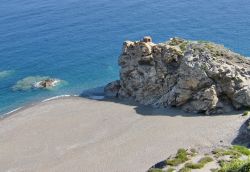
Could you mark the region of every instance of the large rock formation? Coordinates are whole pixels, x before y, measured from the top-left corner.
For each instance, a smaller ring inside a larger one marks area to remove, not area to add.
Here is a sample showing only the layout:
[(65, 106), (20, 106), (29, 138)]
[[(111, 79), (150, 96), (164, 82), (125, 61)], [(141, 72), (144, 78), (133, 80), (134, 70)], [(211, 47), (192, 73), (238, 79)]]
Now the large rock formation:
[(240, 109), (246, 107), (250, 107), (250, 60), (219, 45), (210, 42), (200, 41), (190, 41), (177, 38), (171, 38), (168, 42), (156, 44), (152, 43), (151, 38), (147, 37), (140, 41), (133, 42), (129, 41), (124, 41), (122, 52), (119, 59), (120, 71), (120, 81), (116, 81), (106, 86), (104, 91), (111, 95), (115, 95), (121, 98), (131, 98), (145, 105), (161, 106), (165, 107), (169, 106), (180, 107), (187, 111), (205, 113), (207, 114), (227, 112), (233, 109)]

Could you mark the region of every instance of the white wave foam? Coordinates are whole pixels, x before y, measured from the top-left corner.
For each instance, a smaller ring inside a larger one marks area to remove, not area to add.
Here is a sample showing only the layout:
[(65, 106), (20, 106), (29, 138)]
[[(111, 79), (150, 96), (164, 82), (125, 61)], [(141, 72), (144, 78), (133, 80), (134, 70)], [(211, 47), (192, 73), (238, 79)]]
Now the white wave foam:
[[(58, 95), (60, 96), (56, 96), (40, 101), (43, 102), (47, 102), (49, 101), (58, 99), (68, 97), (79, 97), (79, 95)], [(20, 110), (25, 107), (24, 105), (24, 107), (20, 107), (6, 113), (2, 115), (0, 115), (0, 119), (5, 117), (6, 116), (7, 116), (19, 110)], [(99, 100), (105, 99), (104, 98), (104, 96), (98, 96), (92, 95), (94, 96), (89, 96), (90, 99)]]
[[(35, 88), (42, 88), (44, 87), (40, 84), (44, 82), (43, 81), (39, 81), (34, 83), (31, 85)], [(61, 81), (62, 80), (57, 79), (53, 79), (52, 83), (51, 84), (52, 87), (54, 87), (58, 85)]]
[(25, 107), (20, 107), (18, 108), (17, 108), (4, 114), (0, 116), (0, 118), (2, 118), (11, 114), (17, 111), (22, 109), (23, 108)]
[(42, 102), (45, 102), (53, 100), (62, 98), (67, 97), (76, 97), (79, 95), (61, 95), (53, 97), (43, 100)]
[[(57, 96), (46, 99), (40, 102), (46, 102), (52, 100), (59, 99), (65, 97), (77, 97), (80, 95), (59, 95), (61, 96)], [(0, 114), (0, 119), (5, 117), (6, 116), (11, 115), (13, 113), (26, 107), (27, 106), (24, 106), (17, 108), (6, 113), (2, 114)], [(30, 104), (33, 105), (35, 104)]]

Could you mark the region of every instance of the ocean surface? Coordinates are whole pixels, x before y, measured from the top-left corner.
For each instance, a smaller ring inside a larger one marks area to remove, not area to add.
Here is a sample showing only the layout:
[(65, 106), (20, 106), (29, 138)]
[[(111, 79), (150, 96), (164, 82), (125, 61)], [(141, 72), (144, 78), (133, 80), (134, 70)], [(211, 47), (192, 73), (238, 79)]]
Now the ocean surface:
[[(244, 0), (153, 0), (149, 1), (143, 0), (59, 0), (1, 0), (0, 9), (0, 115), (25, 105), (60, 95), (80, 95), (86, 90), (104, 85), (108, 82), (119, 78), (119, 68), (117, 63), (123, 40), (139, 40), (145, 35), (151, 35), (154, 42), (163, 42), (172, 37), (178, 36), (186, 39), (201, 40), (207, 40), (222, 44), (243, 55), (250, 56), (250, 0)], [(62, 79), (64, 84), (49, 90), (41, 90), (29, 88), (30, 80), (46, 76)], [(25, 89), (15, 90), (15, 85)], [(16, 85), (16, 83), (25, 78), (26, 79)]]

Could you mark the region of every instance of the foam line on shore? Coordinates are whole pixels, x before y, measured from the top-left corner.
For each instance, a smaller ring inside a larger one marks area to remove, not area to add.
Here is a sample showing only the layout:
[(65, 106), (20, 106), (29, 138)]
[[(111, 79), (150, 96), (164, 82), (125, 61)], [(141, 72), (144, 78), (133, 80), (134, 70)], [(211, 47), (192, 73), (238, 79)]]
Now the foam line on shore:
[(78, 95), (58, 95), (60, 96), (55, 96), (44, 100), (40, 102), (45, 102), (57, 99), (68, 97), (78, 97)]
[[(33, 105), (41, 102), (47, 102), (52, 100), (61, 99), (59, 98), (75, 97), (82, 97), (79, 95), (69, 95), (65, 94), (67, 95), (62, 95), (51, 97), (35, 103), (31, 103), (31, 104), (25, 106), (19, 107), (15, 109), (1, 115), (0, 113), (0, 119), (5, 118), (5, 117), (10, 115), (20, 110)], [(105, 96), (94, 95), (90, 95), (85, 98), (96, 100), (99, 100), (104, 99)]]
[(35, 103), (31, 103), (27, 105), (19, 107), (15, 109), (10, 111), (3, 114), (0, 114), (0, 119), (2, 119), (13, 114), (14, 113), (27, 107), (33, 106), (34, 105), (38, 103), (45, 102), (58, 99), (62, 98), (71, 97), (77, 97), (80, 95), (61, 95), (57, 96), (51, 97)]
[(19, 107), (15, 109), (3, 114), (4, 115), (0, 115), (0, 119), (1, 119), (12, 114), (13, 113), (18, 111), (24, 108), (24, 106), (20, 107)]

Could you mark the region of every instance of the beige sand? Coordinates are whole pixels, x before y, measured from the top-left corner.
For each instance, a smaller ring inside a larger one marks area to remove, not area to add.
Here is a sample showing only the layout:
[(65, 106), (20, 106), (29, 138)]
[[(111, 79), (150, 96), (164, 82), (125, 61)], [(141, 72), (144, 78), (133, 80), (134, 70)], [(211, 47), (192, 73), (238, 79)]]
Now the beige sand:
[[(30, 171), (83, 172), (144, 172), (151, 166), (157, 162), (166, 158), (171, 154), (175, 153), (178, 148), (198, 147), (204, 148), (222, 144), (226, 145), (231, 143), (244, 119), (241, 115), (199, 116), (186, 115), (182, 111), (170, 110), (165, 111), (148, 108), (132, 106), (114, 102), (90, 100), (82, 98), (66, 98), (44, 102), (17, 112), (14, 114), (0, 121), (0, 172)], [(219, 142), (223, 139), (223, 143)]]

